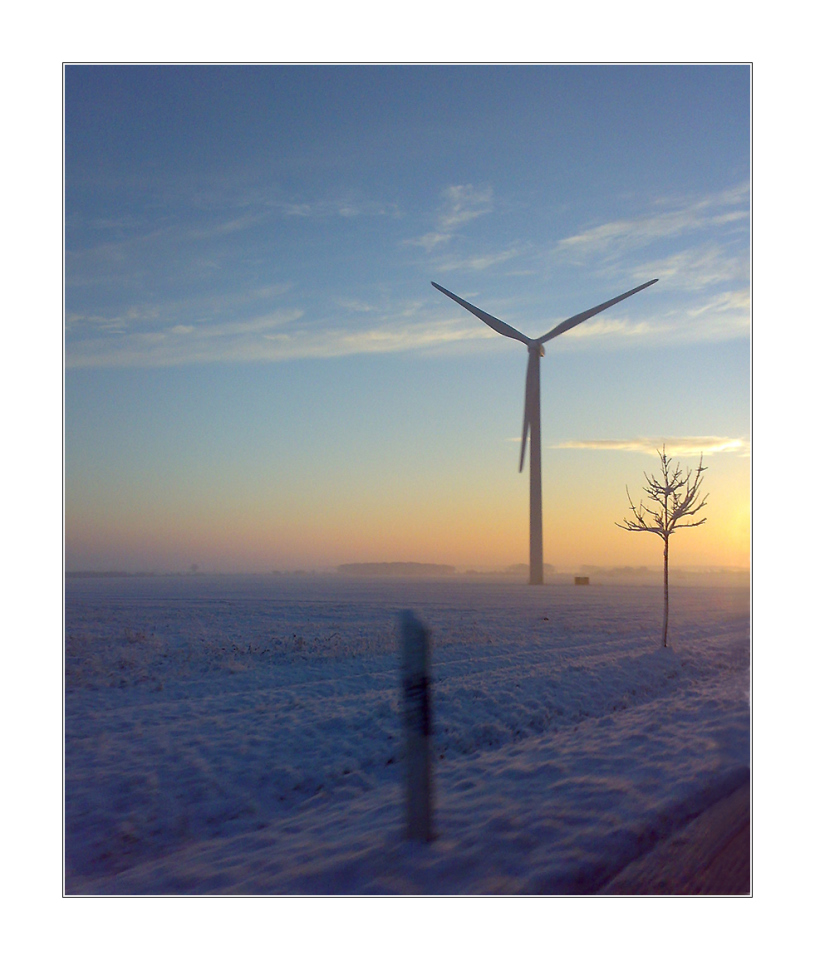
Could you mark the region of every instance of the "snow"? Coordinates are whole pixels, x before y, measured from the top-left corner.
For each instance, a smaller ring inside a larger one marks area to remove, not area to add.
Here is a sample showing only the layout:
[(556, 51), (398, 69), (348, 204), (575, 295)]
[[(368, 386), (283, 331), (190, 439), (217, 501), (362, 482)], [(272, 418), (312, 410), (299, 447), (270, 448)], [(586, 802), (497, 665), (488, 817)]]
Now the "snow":
[[(661, 590), (654, 586), (529, 586), (513, 583), (359, 580), (328, 576), (68, 578), (65, 605), (65, 888), (67, 893), (266, 893), (281, 894), (591, 893), (674, 828), (750, 777), (750, 590), (735, 585), (673, 587), (668, 650), (660, 649)], [(412, 609), (432, 631), (432, 704), (436, 839), (428, 845), (404, 840), (397, 619), (402, 609)]]

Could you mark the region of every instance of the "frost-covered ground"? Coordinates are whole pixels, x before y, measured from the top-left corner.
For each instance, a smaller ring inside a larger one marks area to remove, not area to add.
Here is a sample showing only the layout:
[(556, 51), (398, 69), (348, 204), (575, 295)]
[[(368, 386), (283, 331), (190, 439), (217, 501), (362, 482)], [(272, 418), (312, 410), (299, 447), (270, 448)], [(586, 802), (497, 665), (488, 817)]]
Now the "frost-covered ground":
[[(679, 824), (747, 778), (749, 763), (749, 593), (746, 588), (677, 586), (672, 590), (671, 649), (660, 650), (661, 596), (659, 587), (495, 584), (467, 582), (399, 582), (280, 576), (69, 579), (66, 586), (65, 800), (66, 892), (71, 893), (589, 893)], [(401, 742), (397, 613), (412, 608), (432, 630), (436, 840), (427, 846), (402, 840)]]

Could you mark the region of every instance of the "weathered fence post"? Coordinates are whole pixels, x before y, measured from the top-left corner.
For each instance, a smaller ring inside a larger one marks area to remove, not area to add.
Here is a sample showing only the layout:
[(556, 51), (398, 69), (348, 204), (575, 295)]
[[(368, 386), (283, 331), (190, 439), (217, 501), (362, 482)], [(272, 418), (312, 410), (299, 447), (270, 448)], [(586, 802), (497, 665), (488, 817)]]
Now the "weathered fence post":
[(432, 784), (430, 758), (431, 712), (429, 669), (430, 665), (430, 635), (428, 630), (411, 611), (403, 611), (400, 616), (402, 647), (402, 692), (405, 741), (406, 837), (427, 842), (432, 839)]

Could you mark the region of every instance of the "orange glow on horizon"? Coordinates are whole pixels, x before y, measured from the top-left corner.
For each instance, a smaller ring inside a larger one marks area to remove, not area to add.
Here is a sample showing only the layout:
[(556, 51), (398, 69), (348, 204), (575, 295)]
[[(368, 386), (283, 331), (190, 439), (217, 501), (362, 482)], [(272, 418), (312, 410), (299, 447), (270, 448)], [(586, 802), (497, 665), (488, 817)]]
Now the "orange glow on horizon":
[[(66, 557), (68, 569), (127, 569), (184, 570), (194, 563), (204, 570), (231, 572), (264, 572), (279, 569), (322, 569), (353, 562), (413, 561), (454, 565), (457, 569), (499, 570), (528, 560), (528, 507), (525, 487), (511, 498), (471, 489), (458, 498), (442, 491), (432, 501), (415, 494), (395, 504), (382, 497), (363, 504), (341, 495), (320, 498), (310, 510), (308, 503), (230, 502), (213, 507), (205, 503), (133, 505), (129, 510), (99, 507), (66, 511)], [(624, 493), (586, 501), (586, 490), (550, 487), (544, 494), (544, 561), (565, 572), (582, 565), (659, 567), (662, 545), (655, 535), (627, 533), (614, 525), (624, 517)], [(718, 487), (711, 499), (705, 526), (676, 532), (670, 544), (672, 564), (693, 566), (750, 567), (750, 496), (735, 488), (729, 497)]]

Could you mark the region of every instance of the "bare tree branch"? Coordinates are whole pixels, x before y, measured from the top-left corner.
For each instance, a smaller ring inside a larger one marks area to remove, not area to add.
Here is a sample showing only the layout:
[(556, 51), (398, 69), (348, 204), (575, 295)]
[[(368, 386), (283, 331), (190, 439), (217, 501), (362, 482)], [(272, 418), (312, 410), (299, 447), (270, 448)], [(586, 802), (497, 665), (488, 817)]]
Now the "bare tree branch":
[(676, 529), (702, 526), (707, 518), (692, 520), (707, 504), (707, 495), (700, 499), (704, 468), (701, 453), (699, 463), (695, 470), (688, 468), (683, 470), (678, 463), (672, 467), (672, 458), (666, 457), (665, 446), (659, 451), (661, 477), (644, 473), (645, 480), (644, 493), (654, 506), (646, 506), (641, 499), (639, 505), (635, 508), (627, 486), (626, 492), (633, 519), (626, 517), (623, 522), (614, 524), (627, 532), (650, 532), (660, 536), (664, 544), (664, 597), (663, 646), (667, 646), (668, 600), (668, 549), (670, 536)]

